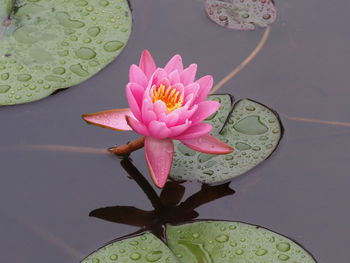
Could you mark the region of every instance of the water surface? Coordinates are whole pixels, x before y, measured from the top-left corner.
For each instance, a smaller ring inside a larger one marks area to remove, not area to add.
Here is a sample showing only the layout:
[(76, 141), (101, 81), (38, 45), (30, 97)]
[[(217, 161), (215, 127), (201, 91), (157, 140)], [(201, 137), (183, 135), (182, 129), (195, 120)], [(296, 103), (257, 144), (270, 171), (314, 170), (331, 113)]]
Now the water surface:
[[(162, 66), (175, 52), (183, 55), (185, 64), (199, 63), (199, 75), (212, 74), (217, 82), (243, 60), (260, 40), (263, 31), (245, 32), (231, 31), (218, 26), (207, 19), (200, 1), (190, 0), (150, 0), (146, 1), (131, 1), (133, 6), (134, 26), (130, 42), (118, 59), (95, 77), (77, 86), (35, 103), (0, 108), (1, 135), (0, 139), (1, 181), (0, 188), (1, 262), (27, 263), (42, 262), (75, 262), (112, 239), (138, 231), (137, 227), (112, 223), (88, 216), (90, 211), (104, 206), (127, 205), (146, 210), (153, 209), (144, 193), (122, 168), (118, 159), (107, 154), (90, 154), (55, 151), (28, 150), (25, 146), (42, 144), (92, 147), (102, 149), (137, 137), (131, 133), (120, 133), (85, 124), (79, 117), (84, 113), (127, 106), (124, 90), (130, 64), (136, 63), (142, 50), (148, 48)], [(230, 186), (237, 192), (197, 208), (198, 218), (237, 220), (263, 226), (293, 238), (309, 249), (320, 263), (347, 262), (350, 231), (349, 191), (350, 133), (349, 127), (300, 122), (285, 117), (292, 116), (343, 122), (349, 121), (350, 111), (348, 104), (350, 97), (349, 83), (350, 37), (348, 25), (349, 1), (296, 0), (292, 2), (276, 1), (280, 16), (273, 26), (269, 40), (262, 51), (251, 64), (225, 86), (220, 92), (231, 92), (237, 99), (246, 97), (262, 102), (281, 113), (286, 132), (278, 151), (266, 162), (247, 174), (233, 180)], [(148, 175), (142, 150), (132, 155), (134, 163), (143, 174)], [(186, 183), (185, 198), (199, 191), (202, 186), (198, 183)]]

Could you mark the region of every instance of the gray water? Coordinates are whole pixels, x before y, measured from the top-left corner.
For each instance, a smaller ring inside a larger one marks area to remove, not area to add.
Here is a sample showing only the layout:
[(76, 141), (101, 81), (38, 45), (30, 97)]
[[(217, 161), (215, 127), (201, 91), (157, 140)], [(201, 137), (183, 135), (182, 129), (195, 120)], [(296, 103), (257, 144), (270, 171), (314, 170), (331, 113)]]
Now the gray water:
[[(0, 188), (0, 262), (26, 263), (43, 262), (59, 263), (78, 262), (85, 256), (112, 239), (138, 231), (138, 227), (112, 223), (88, 216), (91, 210), (106, 206), (133, 206), (145, 210), (153, 210), (150, 202), (135, 181), (130, 179), (117, 158), (108, 154), (78, 153), (67, 151), (37, 149), (27, 145), (58, 145), (88, 147), (102, 149), (136, 138), (136, 134), (117, 132), (87, 125), (80, 118), (80, 114), (127, 106), (124, 90), (130, 64), (137, 63), (142, 49), (149, 49), (161, 66), (175, 53), (182, 53), (185, 64), (199, 63), (199, 75), (212, 74), (217, 82), (242, 61), (258, 43), (264, 31), (244, 32), (230, 31), (211, 22), (206, 16), (200, 1), (190, 0), (159, 0), (132, 1), (134, 22), (133, 32), (128, 45), (115, 62), (88, 81), (36, 103), (0, 108), (1, 135), (0, 140), (1, 179)], [(328, 1), (324, 0), (275, 1), (280, 16), (272, 28), (270, 38), (260, 54), (219, 92), (230, 92), (237, 98), (248, 97), (270, 106), (280, 113), (286, 131), (280, 147), (269, 160), (250, 172), (232, 181), (230, 187), (237, 192), (197, 208), (198, 218), (237, 220), (263, 226), (297, 240), (312, 253), (319, 263), (349, 262), (348, 249), (350, 242), (350, 220), (349, 199), (350, 127), (296, 121), (285, 117), (290, 116), (342, 122), (349, 121), (350, 77), (349, 73), (350, 39), (348, 18), (350, 4), (348, 0)], [(133, 164), (148, 178), (143, 151), (132, 154)], [(185, 198), (199, 191), (202, 186), (198, 183), (186, 183)]]

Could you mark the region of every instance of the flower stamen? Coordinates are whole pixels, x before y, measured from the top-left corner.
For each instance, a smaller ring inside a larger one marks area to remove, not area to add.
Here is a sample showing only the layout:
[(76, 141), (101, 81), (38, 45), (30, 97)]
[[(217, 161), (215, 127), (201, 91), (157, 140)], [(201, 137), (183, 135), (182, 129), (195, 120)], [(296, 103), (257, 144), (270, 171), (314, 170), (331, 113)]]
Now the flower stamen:
[(168, 112), (174, 111), (175, 109), (180, 108), (183, 104), (183, 94), (179, 94), (181, 93), (175, 88), (171, 86), (166, 87), (162, 84), (158, 85), (160, 86), (154, 88), (153, 91), (152, 98), (152, 102), (154, 103), (159, 100), (163, 101), (165, 103)]

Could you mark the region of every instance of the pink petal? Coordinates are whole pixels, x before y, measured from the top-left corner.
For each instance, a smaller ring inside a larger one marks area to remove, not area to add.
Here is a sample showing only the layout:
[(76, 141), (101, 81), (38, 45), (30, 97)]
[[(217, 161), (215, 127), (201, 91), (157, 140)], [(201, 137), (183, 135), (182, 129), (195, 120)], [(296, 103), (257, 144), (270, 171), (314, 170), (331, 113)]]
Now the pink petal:
[(155, 111), (154, 113), (153, 104), (150, 99), (144, 99), (143, 102), (141, 112), (142, 110), (142, 120), (143, 124), (147, 126), (151, 121), (156, 120), (157, 117)]
[(126, 94), (129, 105), (132, 112), (137, 119), (141, 120), (141, 113), (140, 108), (142, 101), (143, 97), (142, 97), (144, 92), (142, 87), (139, 84), (135, 83), (128, 83), (126, 89)]
[(160, 139), (164, 139), (169, 137), (171, 132), (164, 122), (154, 120), (149, 123), (148, 128), (149, 131), (151, 136)]
[(226, 144), (212, 136), (208, 134), (202, 136), (191, 139), (183, 140), (181, 140), (181, 142), (193, 150), (209, 154), (226, 154), (231, 153), (234, 149), (230, 146)]
[(109, 110), (90, 114), (86, 114), (82, 115), (82, 117), (87, 123), (96, 125), (105, 128), (107, 128), (120, 131), (128, 131), (133, 129), (128, 125), (126, 121), (125, 116), (133, 116), (133, 115), (130, 110), (131, 109), (112, 109), (114, 110)]
[(168, 77), (169, 80), (172, 85), (173, 85), (180, 82), (180, 75), (178, 71), (176, 70), (175, 70), (169, 74)]
[(178, 70), (180, 74), (183, 70), (183, 68), (182, 57), (179, 55), (175, 55), (175, 56), (171, 58), (171, 59), (164, 68), (164, 70), (168, 73), (170, 73), (175, 70)]
[(137, 120), (132, 117), (128, 116), (126, 116), (126, 121), (129, 126), (136, 132), (140, 134), (145, 136), (149, 136), (149, 133), (146, 126), (141, 123), (141, 122)]
[(204, 123), (199, 123), (197, 124), (196, 124), (187, 129), (186, 131), (175, 138), (173, 139), (182, 140), (192, 139), (198, 137), (199, 137), (208, 133), (212, 130), (212, 126), (210, 124)]
[(178, 122), (179, 124), (183, 124), (187, 119), (190, 119), (197, 109), (198, 107), (198, 105), (194, 105), (191, 109), (188, 109), (188, 105), (186, 105), (173, 111), (173, 113), (178, 115), (179, 117)]
[(157, 187), (163, 188), (168, 178), (172, 163), (174, 148), (173, 143), (171, 139), (165, 139), (161, 140), (150, 137), (146, 137), (144, 146), (145, 148), (145, 154), (148, 167), (151, 177)]
[(200, 89), (198, 93), (198, 97), (195, 99), (194, 104), (198, 104), (200, 102), (204, 101), (208, 95), (209, 91), (212, 89), (213, 83), (213, 77), (209, 75), (205, 76), (196, 81), (200, 86)]
[(200, 122), (208, 117), (218, 110), (220, 106), (220, 103), (216, 101), (204, 101), (198, 104), (198, 108), (191, 118), (192, 123), (195, 124)]
[(168, 75), (166, 71), (164, 69), (158, 68), (153, 75), (152, 78), (151, 82), (148, 84), (152, 86), (154, 85), (159, 86), (157, 85), (163, 84), (164, 79), (167, 79)]
[(184, 69), (180, 76), (181, 81), (186, 87), (189, 84), (194, 82), (196, 73), (197, 71), (197, 64), (191, 64), (188, 68)]
[(150, 78), (156, 69), (156, 65), (153, 58), (151, 54), (148, 50), (144, 50), (141, 55), (139, 66), (141, 69), (145, 74), (148, 79)]
[(162, 85), (161, 84), (165, 86), (166, 87), (172, 86), (171, 85), (171, 84), (168, 78), (164, 77), (166, 78), (162, 78), (158, 83), (158, 85)]
[(172, 87), (178, 91), (179, 91), (179, 92), (182, 96), (184, 93), (184, 89), (185, 89), (182, 83), (175, 83), (177, 84), (173, 84)]
[(160, 116), (164, 114), (166, 115), (167, 113), (167, 108), (164, 102), (160, 100), (156, 101), (153, 105), (153, 107), (154, 111), (158, 118), (158, 120)]
[(185, 131), (192, 125), (191, 121), (189, 121), (187, 120), (186, 122), (180, 125), (174, 126), (169, 128), (171, 132), (171, 138), (173, 138), (181, 134)]
[(131, 65), (129, 72), (129, 82), (137, 83), (143, 87), (144, 89), (146, 88), (148, 84), (148, 80), (144, 72), (137, 66), (133, 64), (134, 65)]
[(200, 88), (200, 85), (197, 83), (192, 83), (188, 85), (185, 88), (185, 96), (189, 96), (187, 95), (192, 94), (196, 97), (197, 97), (198, 92)]
[(168, 114), (167, 113), (163, 113), (158, 116), (158, 120), (165, 123), (168, 128), (172, 127), (178, 123), (179, 116), (176, 113), (172, 112)]

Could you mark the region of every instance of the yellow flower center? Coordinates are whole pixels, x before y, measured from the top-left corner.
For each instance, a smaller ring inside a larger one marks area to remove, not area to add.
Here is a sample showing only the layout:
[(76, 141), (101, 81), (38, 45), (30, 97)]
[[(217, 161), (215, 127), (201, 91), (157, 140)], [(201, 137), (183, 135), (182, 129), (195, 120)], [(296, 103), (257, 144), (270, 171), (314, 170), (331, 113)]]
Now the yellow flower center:
[(168, 112), (174, 111), (175, 109), (180, 108), (183, 104), (183, 96), (177, 89), (170, 86), (166, 87), (162, 84), (156, 88), (153, 89), (152, 100), (153, 104), (154, 103), (159, 100), (163, 101), (165, 103)]

